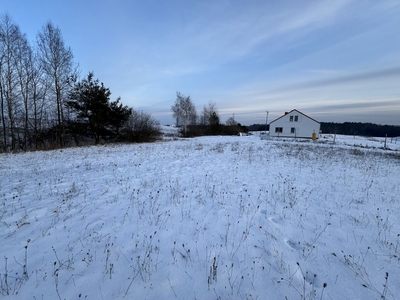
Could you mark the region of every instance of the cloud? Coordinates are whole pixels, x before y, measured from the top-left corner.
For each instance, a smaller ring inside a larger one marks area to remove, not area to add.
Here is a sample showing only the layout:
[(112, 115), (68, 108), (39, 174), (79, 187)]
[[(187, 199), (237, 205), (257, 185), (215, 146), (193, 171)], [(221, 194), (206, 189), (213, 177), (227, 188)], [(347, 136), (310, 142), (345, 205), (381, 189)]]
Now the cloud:
[[(303, 89), (315, 88), (319, 88), (333, 85), (346, 84), (350, 84), (356, 82), (360, 82), (373, 80), (377, 79), (381, 80), (390, 77), (398, 77), (400, 81), (400, 66), (395, 66), (387, 68), (369, 71), (360, 72), (347, 72), (339, 76), (329, 76), (323, 79), (311, 80), (301, 82), (287, 85), (270, 92), (288, 91), (287, 90), (293, 91)], [(330, 73), (326, 72), (328, 74)]]
[(354, 111), (363, 112), (374, 112), (383, 110), (385, 111), (389, 110), (393, 110), (393, 108), (397, 108), (397, 110), (400, 110), (400, 98), (394, 98), (390, 99), (380, 99), (379, 101), (373, 100), (374, 101), (369, 100), (359, 99), (350, 99), (345, 103), (340, 99), (335, 105), (333, 100), (331, 104), (325, 105), (317, 104), (312, 108), (310, 108), (310, 111), (319, 112), (319, 113), (328, 111), (331, 113), (343, 113), (348, 112), (354, 115)]
[(336, 1), (320, 1), (311, 3), (303, 2), (300, 3), (301, 7), (296, 7), (288, 13), (283, 15), (278, 22), (277, 26), (273, 29), (272, 34), (283, 34), (289, 32), (307, 29), (308, 32), (311, 29), (329, 25), (338, 17), (340, 12), (346, 7), (354, 1), (352, 0), (338, 0)]
[(145, 35), (141, 35), (141, 39), (147, 46), (139, 53), (146, 62), (151, 62), (155, 69), (172, 70), (163, 74), (167, 76), (178, 76), (212, 70), (229, 63), (253, 54), (254, 50), (267, 43), (295, 33), (283, 46), (291, 46), (294, 39), (301, 37), (314, 30), (329, 25), (340, 16), (340, 12), (353, 1), (348, 0), (326, 1), (317, 2), (303, 1), (283, 1), (282, 5), (277, 5), (271, 2), (260, 1), (248, 2), (244, 5), (233, 1), (218, 2), (212, 1), (190, 3), (194, 6), (189, 11), (188, 7), (168, 12), (171, 16), (167, 19), (173, 23), (166, 26), (159, 24), (159, 32), (156, 36), (154, 27), (147, 40)]

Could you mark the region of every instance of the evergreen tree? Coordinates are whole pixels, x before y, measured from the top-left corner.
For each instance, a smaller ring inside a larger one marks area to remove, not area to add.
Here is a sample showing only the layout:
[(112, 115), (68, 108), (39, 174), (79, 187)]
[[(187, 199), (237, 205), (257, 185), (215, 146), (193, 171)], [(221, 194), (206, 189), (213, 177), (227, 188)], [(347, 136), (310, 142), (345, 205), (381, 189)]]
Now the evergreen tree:
[(119, 103), (120, 98), (113, 102), (110, 102), (110, 97), (111, 93), (109, 89), (105, 87), (103, 83), (100, 83), (98, 79), (94, 80), (94, 75), (91, 71), (87, 77), (81, 81), (76, 83), (68, 96), (67, 104), (76, 114), (77, 121), (83, 129), (88, 131), (89, 134), (93, 136), (96, 145), (98, 144), (101, 136), (117, 135), (122, 124), (127, 121), (132, 112), (132, 109)]
[(132, 109), (127, 106), (122, 105), (122, 103), (120, 103), (121, 98), (119, 96), (116, 101), (111, 102), (109, 106), (110, 111), (109, 114), (109, 120), (108, 120), (113, 129), (118, 136), (121, 126), (128, 120), (132, 113)]

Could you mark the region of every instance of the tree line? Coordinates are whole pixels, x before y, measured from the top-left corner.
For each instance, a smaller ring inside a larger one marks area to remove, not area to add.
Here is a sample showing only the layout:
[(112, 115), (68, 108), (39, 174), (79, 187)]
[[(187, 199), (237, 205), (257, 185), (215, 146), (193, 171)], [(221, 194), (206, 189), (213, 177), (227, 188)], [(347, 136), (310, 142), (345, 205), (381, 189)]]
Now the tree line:
[(160, 135), (160, 126), (149, 114), (137, 112), (130, 108), (121, 104), (119, 98), (112, 102), (110, 98), (111, 92), (90, 73), (85, 79), (79, 80), (78, 65), (74, 62), (72, 49), (65, 44), (61, 30), (50, 22), (46, 23), (37, 34), (35, 42), (30, 43), (27, 37), (9, 15), (0, 15), (0, 128), (1, 132), (0, 145), (0, 151), (9, 152), (56, 148), (84, 144), (98, 143), (102, 141), (143, 141), (156, 138)]
[(321, 129), (322, 133), (340, 134), (347, 135), (354, 135), (374, 137), (385, 137), (386, 135), (389, 137), (396, 137), (400, 136), (400, 126), (384, 125), (380, 125), (371, 123), (349, 122), (340, 123), (326, 122), (321, 122)]
[(190, 97), (177, 92), (176, 95), (176, 99), (174, 104), (171, 108), (175, 122), (175, 126), (181, 127), (180, 134), (185, 137), (190, 137), (206, 135), (236, 135), (241, 132), (248, 132), (247, 128), (234, 120), (234, 117), (230, 117), (225, 124), (221, 123), (217, 107), (215, 103), (210, 101), (207, 105), (204, 106), (202, 111), (198, 114), (194, 103)]

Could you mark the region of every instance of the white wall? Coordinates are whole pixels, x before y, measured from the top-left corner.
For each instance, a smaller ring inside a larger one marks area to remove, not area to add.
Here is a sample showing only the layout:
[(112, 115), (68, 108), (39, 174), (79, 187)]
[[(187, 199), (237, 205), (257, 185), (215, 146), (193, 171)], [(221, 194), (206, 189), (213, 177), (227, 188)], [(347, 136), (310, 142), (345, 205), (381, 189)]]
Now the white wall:
[[(312, 138), (312, 133), (316, 132), (317, 138), (320, 130), (320, 124), (316, 121), (299, 112), (299, 111), (294, 110), (289, 113), (285, 115), (270, 123), (270, 136), (277, 137), (291, 137), (308, 138)], [(282, 128), (282, 132), (276, 132), (276, 128)], [(292, 132), (292, 128), (294, 128), (294, 132)], [(297, 121), (295, 120), (297, 115)]]

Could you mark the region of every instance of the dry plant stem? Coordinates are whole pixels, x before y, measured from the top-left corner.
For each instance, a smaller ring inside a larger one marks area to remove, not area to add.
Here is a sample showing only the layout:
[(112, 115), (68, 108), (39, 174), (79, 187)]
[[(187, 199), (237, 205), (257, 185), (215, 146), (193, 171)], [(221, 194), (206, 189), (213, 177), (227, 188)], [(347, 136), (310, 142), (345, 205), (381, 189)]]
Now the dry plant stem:
[[(146, 249), (144, 254), (143, 257), (144, 257), (142, 262), (141, 260), (141, 256), (139, 255), (138, 254), (136, 262), (138, 268), (136, 273), (133, 275), (131, 280), (124, 295), (124, 297), (126, 296), (136, 277), (140, 274), (143, 280), (145, 281), (143, 272), (146, 271), (147, 273), (148, 271), (150, 277), (151, 274), (149, 272), (151, 272), (150, 265), (152, 249), (152, 243), (154, 236), (157, 232), (156, 230), (153, 235), (150, 235), (148, 244), (146, 245)], [(132, 267), (134, 271), (133, 264), (132, 266)]]
[(27, 256), (28, 246), (31, 240), (29, 238), (27, 241), (27, 245), (25, 247), (25, 256), (24, 260), (23, 273), (27, 281), (29, 278), (27, 267), (28, 255)]
[[(355, 260), (351, 260), (345, 255), (344, 254), (344, 259), (342, 259), (335, 254), (337, 253), (333, 253), (331, 254), (335, 257), (358, 277), (360, 278), (362, 282), (362, 286), (375, 292), (381, 295), (381, 299), (386, 299), (386, 294), (388, 290), (388, 272), (386, 272), (385, 280), (384, 289), (382, 293), (374, 286), (372, 284), (363, 266), (358, 264)], [(365, 259), (366, 258), (364, 258), (363, 263)]]
[(4, 282), (4, 288), (7, 295), (9, 295), (9, 290), (8, 277), (8, 273), (7, 262), (8, 258), (6, 256), (5, 258), (5, 265)]
[(56, 267), (57, 262), (54, 262), (54, 270), (53, 274), (55, 282), (55, 286), (56, 292), (58, 296), (59, 300), (61, 300), (61, 296), (60, 296), (58, 287), (59, 281), (59, 269), (57, 268)]
[(177, 296), (177, 295), (171, 283), (170, 278), (170, 274), (168, 274), (168, 280), (170, 287), (173, 292), (175, 296), (176, 298)]

